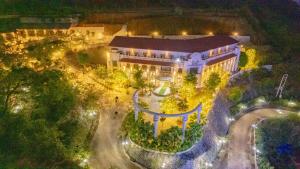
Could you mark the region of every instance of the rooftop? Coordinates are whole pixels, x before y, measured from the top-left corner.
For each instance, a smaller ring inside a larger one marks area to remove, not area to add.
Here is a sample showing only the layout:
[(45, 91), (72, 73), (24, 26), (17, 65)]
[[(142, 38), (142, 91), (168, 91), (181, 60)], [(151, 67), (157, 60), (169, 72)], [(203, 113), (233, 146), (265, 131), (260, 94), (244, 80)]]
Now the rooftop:
[(115, 47), (133, 48), (140, 49), (149, 49), (167, 51), (171, 51), (186, 52), (190, 53), (195, 52), (200, 52), (209, 50), (224, 46), (233, 44), (238, 43), (238, 41), (228, 36), (209, 36), (201, 38), (193, 39), (168, 39), (154, 38), (136, 37), (116, 36), (108, 46)]

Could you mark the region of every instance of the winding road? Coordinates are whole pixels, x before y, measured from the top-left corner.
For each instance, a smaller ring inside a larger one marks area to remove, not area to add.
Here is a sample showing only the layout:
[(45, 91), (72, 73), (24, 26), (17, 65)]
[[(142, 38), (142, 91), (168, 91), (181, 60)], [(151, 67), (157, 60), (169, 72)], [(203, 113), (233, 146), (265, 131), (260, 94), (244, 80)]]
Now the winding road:
[(268, 109), (258, 109), (250, 112), (244, 115), (239, 119), (235, 122), (233, 124), (230, 129), (229, 134), (229, 141), (227, 147), (226, 153), (221, 160), (217, 161), (214, 168), (219, 169), (250, 169), (255, 168), (254, 163), (253, 151), (252, 148), (251, 135), (253, 131), (252, 129), (252, 125), (257, 123), (262, 119), (274, 117), (278, 117), (286, 115), (288, 111), (281, 110), (280, 113), (275, 109)]
[[(118, 135), (122, 122), (122, 120), (126, 114), (131, 101), (124, 100), (129, 96), (122, 96), (119, 92), (118, 94), (119, 100), (119, 104), (115, 106), (115, 102), (114, 98), (116, 95), (111, 92), (106, 98), (106, 102), (102, 104), (104, 105), (100, 116), (100, 121), (98, 127), (91, 144), (92, 154), (89, 160), (89, 165), (94, 169), (139, 169), (134, 163), (130, 161), (123, 151), (123, 149), (119, 142)], [(115, 115), (115, 111), (119, 111), (117, 115)]]

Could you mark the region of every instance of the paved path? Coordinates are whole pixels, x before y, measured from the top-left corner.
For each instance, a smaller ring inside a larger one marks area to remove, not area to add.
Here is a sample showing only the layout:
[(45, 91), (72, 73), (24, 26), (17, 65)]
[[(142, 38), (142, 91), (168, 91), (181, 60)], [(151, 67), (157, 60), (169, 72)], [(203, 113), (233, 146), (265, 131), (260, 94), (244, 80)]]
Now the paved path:
[(251, 142), (252, 124), (255, 124), (262, 119), (266, 118), (282, 116), (288, 112), (282, 110), (282, 114), (278, 113), (275, 109), (259, 109), (248, 113), (235, 122), (231, 127), (229, 133), (229, 139), (227, 153), (222, 160), (218, 161), (215, 168), (220, 169), (249, 169), (254, 168), (253, 155), (252, 147)]
[[(89, 161), (90, 164), (93, 169), (138, 169), (138, 167), (128, 159), (125, 155), (121, 146), (118, 142), (118, 133), (121, 126), (122, 120), (125, 115), (126, 115), (130, 102), (126, 102), (122, 96), (118, 95), (120, 99), (120, 103), (126, 103), (122, 105), (115, 106), (114, 99), (114, 95), (111, 93), (108, 94), (111, 95), (106, 97), (106, 101), (103, 105), (104, 109), (101, 113), (100, 118), (100, 122), (97, 130), (91, 144), (91, 148), (93, 152)], [(116, 111), (118, 111), (118, 115), (113, 114)]]

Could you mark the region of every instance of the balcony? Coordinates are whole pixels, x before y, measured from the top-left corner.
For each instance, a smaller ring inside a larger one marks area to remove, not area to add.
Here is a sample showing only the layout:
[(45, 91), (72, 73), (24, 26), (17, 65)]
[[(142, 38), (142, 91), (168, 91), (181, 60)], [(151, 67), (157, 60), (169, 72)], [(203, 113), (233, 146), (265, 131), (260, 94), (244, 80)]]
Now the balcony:
[(136, 56), (124, 54), (119, 54), (119, 57), (120, 59), (125, 58), (133, 59), (146, 60), (154, 61), (169, 62), (174, 62), (174, 60), (165, 58), (149, 57), (140, 56)]

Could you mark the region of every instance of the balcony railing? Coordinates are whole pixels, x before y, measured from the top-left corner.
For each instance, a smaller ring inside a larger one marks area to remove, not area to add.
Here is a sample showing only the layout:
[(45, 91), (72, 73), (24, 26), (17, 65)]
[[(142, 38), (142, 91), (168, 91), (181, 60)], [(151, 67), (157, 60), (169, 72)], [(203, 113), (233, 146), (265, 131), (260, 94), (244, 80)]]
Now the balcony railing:
[(174, 60), (172, 59), (163, 58), (149, 57), (139, 56), (135, 56), (123, 54), (119, 54), (119, 57), (122, 58), (138, 59), (143, 60), (150, 60), (154, 61), (153, 60), (157, 61), (170, 62), (174, 62)]

